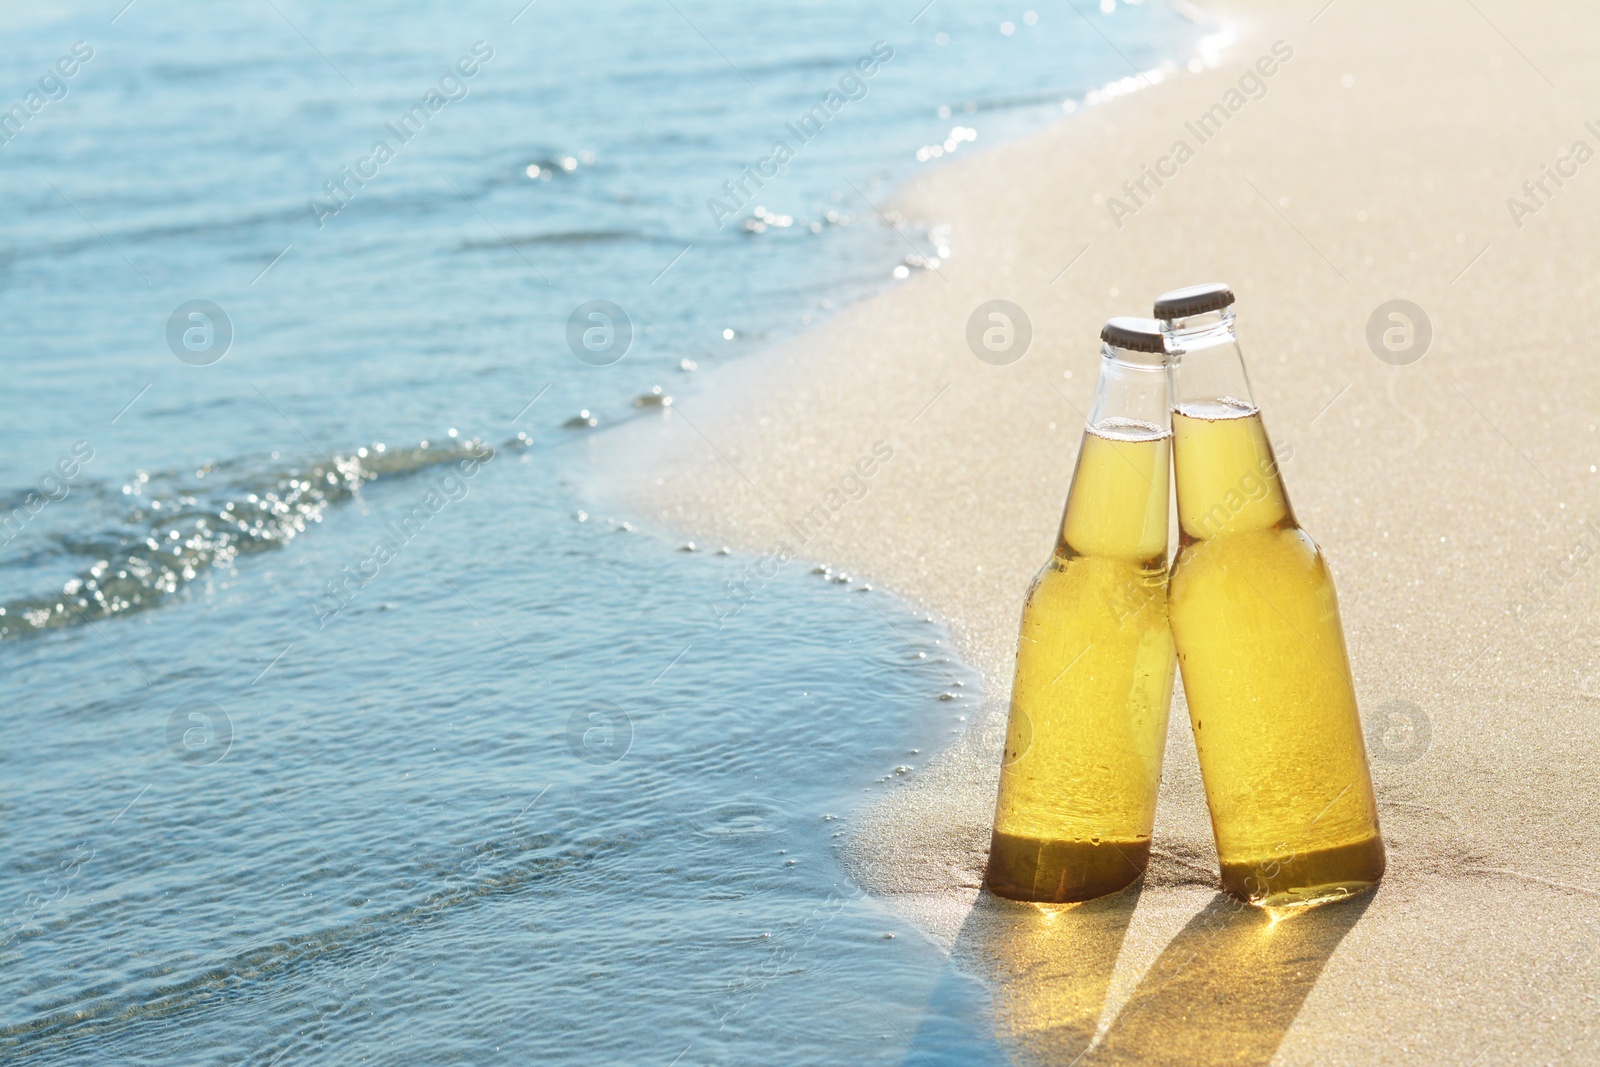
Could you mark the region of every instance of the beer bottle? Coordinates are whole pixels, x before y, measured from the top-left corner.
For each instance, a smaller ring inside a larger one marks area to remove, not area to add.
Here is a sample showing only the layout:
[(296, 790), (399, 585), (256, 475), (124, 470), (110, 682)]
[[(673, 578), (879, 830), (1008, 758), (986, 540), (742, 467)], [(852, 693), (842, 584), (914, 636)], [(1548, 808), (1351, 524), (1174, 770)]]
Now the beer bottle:
[(1340, 898), (1373, 886), (1385, 870), (1385, 854), (1334, 586), (1323, 552), (1298, 525), (1249, 384), (1234, 329), (1234, 296), (1226, 285), (1212, 283), (1173, 291), (1157, 299), (1154, 310), (1166, 334), (1173, 400), (1173, 449), (1180, 538), (1169, 586), (1169, 612), (1220, 861), (1223, 889), (1235, 896), (1265, 906), (1307, 905)]
[(1174, 652), (1166, 615), (1169, 475), (1170, 399), (1162, 333), (1153, 319), (1116, 318), (1103, 328), (1100, 371), (1053, 555), (1034, 580), (1024, 604), (1009, 719), (986, 884), (997, 895), (1026, 901), (1071, 902), (1092, 899), (1126, 887), (1141, 877), (1147, 864), (1174, 677)]

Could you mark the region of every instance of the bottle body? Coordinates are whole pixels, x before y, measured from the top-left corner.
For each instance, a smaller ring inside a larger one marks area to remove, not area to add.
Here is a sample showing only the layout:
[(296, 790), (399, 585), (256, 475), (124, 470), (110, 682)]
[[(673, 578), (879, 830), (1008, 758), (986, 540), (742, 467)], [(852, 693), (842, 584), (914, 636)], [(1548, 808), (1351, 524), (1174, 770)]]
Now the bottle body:
[(1030, 588), (1023, 612), (1005, 750), (987, 878), (990, 891), (1016, 900), (1078, 902), (1115, 892), (1138, 880), (1147, 864), (1175, 670), (1175, 655), (1167, 618), (1166, 579), (1170, 430), (1161, 422), (1102, 416), (1093, 411), (1081, 446), (1055, 551)]
[[(1173, 445), (1180, 539), (1169, 584), (1169, 613), (1219, 855), (1224, 890), (1235, 896), (1266, 907), (1316, 904), (1370, 888), (1384, 873), (1385, 855), (1335, 590), (1325, 557), (1295, 520), (1265, 428), (1245, 386), (1218, 397), (1181, 385), (1187, 353), (1178, 353)], [(1239, 359), (1235, 344), (1230, 352), (1208, 357)]]

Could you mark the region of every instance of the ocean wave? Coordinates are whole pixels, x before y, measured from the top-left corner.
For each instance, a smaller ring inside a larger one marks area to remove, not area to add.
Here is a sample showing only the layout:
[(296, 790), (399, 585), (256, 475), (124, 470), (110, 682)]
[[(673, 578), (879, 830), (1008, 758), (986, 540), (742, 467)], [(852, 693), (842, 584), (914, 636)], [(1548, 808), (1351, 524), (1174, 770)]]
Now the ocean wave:
[[(512, 831), (475, 846), (460, 865), (419, 872), (418, 885), (435, 887), (415, 899), (329, 927), (306, 931), (205, 962), (188, 977), (151, 988), (108, 990), (104, 985), (93, 987), (90, 997), (64, 999), (31, 1018), (0, 1025), (0, 1050), (41, 1040), (63, 1046), (154, 1019), (172, 1020), (198, 1010), (216, 1008), (220, 1002), (256, 997), (263, 987), (298, 976), (315, 981), (345, 1001), (369, 983), (426, 928), (459, 912), (498, 898), (510, 897), (574, 870), (584, 851), (579, 845), (555, 854), (547, 851), (558, 842), (549, 833), (522, 835)], [(168, 965), (157, 965), (141, 975), (147, 981), (171, 973)], [(319, 967), (324, 974), (306, 975)]]
[(74, 237), (49, 239), (42, 230), (35, 233), (39, 240), (31, 241), (28, 231), (12, 232), (13, 243), (4, 251), (8, 259), (60, 258), (93, 249), (103, 249), (108, 240), (119, 246), (176, 243), (197, 239), (222, 244), (237, 243), (241, 237), (263, 230), (299, 222), (305, 218), (305, 209), (298, 205), (226, 217), (191, 218), (109, 229), (105, 236), (93, 232)]
[(507, 243), (515, 247), (545, 245), (580, 246), (626, 242), (634, 242), (654, 244), (669, 244), (676, 243), (670, 238), (632, 230), (575, 230), (535, 234), (510, 235), (503, 238), (470, 240), (461, 242), (456, 248), (461, 251), (503, 248)]
[[(308, 465), (247, 473), (202, 487), (199, 478), (174, 473), (154, 476), (141, 472), (120, 491), (134, 503), (123, 525), (57, 539), (63, 549), (96, 561), (51, 595), (19, 598), (0, 605), (0, 641), (145, 610), (166, 602), (206, 572), (243, 556), (281, 547), (322, 519), (328, 507), (357, 496), (365, 484), (383, 478), (403, 477), (425, 469), (481, 455), (484, 441), (450, 438), (441, 444), (425, 441), (414, 447), (392, 448), (380, 443)], [(252, 465), (240, 463), (197, 473), (225, 474)]]

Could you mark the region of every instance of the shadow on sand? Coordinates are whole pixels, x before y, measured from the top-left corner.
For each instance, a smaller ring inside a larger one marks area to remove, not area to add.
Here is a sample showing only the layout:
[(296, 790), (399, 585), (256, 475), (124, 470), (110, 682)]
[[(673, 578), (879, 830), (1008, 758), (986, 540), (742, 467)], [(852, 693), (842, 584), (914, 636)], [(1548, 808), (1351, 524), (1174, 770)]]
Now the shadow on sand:
[(1261, 1067), (1269, 1063), (1338, 944), (1360, 919), (1374, 897), (1370, 893), (1342, 903), (1295, 911), (1257, 909), (1219, 893), (1169, 944), (1138, 985), (1100, 1043), (1083, 1061), (1085, 1066), (1132, 1063), (1159, 1065)]
[[(958, 1063), (1069, 1063), (1083, 1054), (1095, 1037), (1113, 970), (1141, 890), (1138, 886), (1087, 903), (1055, 905), (1015, 903), (984, 892), (979, 897), (958, 934), (949, 969), (981, 976), (989, 985), (993, 1011), (954, 1032), (948, 1024), (954, 1015), (948, 1005), (940, 1006), (940, 989), (904, 1063), (919, 1065)], [(980, 1028), (988, 1045), (973, 1040)]]
[[(958, 936), (951, 968), (984, 977), (992, 996), (991, 1038), (981, 1032), (983, 1019), (969, 1018), (956, 1034), (949, 1026), (953, 1005), (939, 1006), (938, 992), (905, 1064), (1004, 1062), (1100, 1067), (1126, 1064), (1261, 1067), (1269, 1063), (1336, 947), (1369, 907), (1372, 894), (1339, 904), (1293, 912), (1261, 910), (1219, 893), (1163, 950), (1097, 1044), (1096, 1037), (1115, 965), (1141, 891), (1138, 886), (1108, 897), (1078, 905), (1026, 905), (982, 894)], [(953, 997), (963, 985), (970, 1005), (971, 981), (951, 975), (949, 993)]]

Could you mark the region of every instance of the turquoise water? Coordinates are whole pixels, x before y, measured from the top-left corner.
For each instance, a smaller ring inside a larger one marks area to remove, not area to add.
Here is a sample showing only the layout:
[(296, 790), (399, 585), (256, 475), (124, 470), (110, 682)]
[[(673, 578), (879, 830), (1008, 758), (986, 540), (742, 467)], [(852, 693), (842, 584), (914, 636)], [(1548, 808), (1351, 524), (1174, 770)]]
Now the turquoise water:
[[(983, 991), (945, 970), (940, 953), (849, 883), (834, 857), (854, 811), (912, 775), (962, 723), (976, 680), (947, 653), (941, 628), (893, 599), (791, 564), (730, 618), (717, 609), (750, 561), (585, 511), (578, 455), (585, 437), (696, 395), (709, 372), (961, 248), (933, 219), (893, 227), (878, 213), (894, 183), (956, 154), (1029, 130), (1098, 85), (1183, 51), (1198, 29), (1161, 5), (1025, 13), (995, 4), (896, 9), (672, 4), (316, 7), (67, 5), (1, 14), (0, 103), (25, 109), (0, 148), (0, 188), (13, 206), (0, 248), (0, 311), (7, 325), (0, 484), (0, 652), (9, 701), (0, 808), (0, 1046), (8, 1059), (43, 1062), (969, 1062), (1000, 1054), (986, 1043)], [(599, 299), (622, 310), (569, 331), (575, 308)], [(789, 133), (832, 90), (839, 108)], [(773, 175), (756, 191), (746, 165)]]

